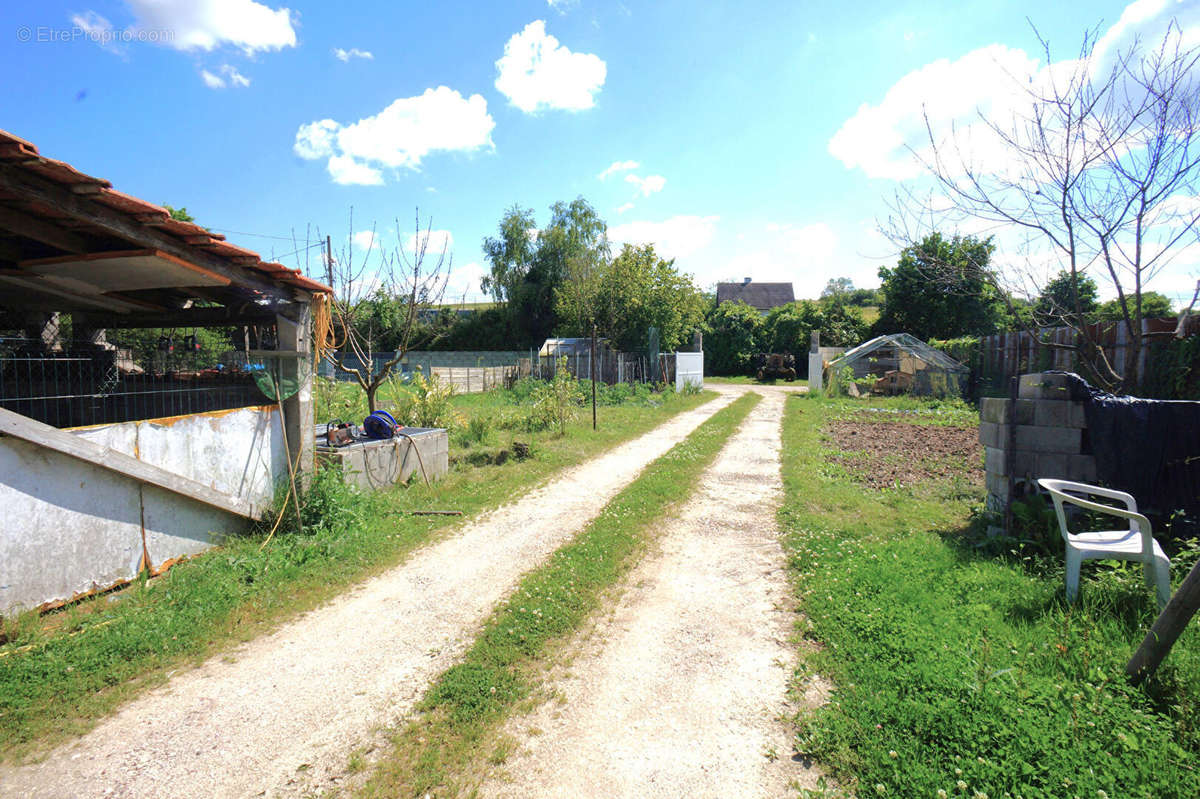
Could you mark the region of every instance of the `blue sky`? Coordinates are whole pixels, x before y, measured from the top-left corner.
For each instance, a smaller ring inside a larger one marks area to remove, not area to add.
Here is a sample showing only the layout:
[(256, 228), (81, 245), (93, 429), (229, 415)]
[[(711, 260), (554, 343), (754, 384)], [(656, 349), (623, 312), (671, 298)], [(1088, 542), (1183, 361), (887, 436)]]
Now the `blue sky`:
[[(1061, 54), (1071, 54), (1087, 26), (1107, 31), (1126, 13), (1126, 2), (1001, 2), (719, 3), (562, 0), (497, 3), (313, 3), (241, 0), (52, 0), (0, 13), (4, 30), (0, 54), (0, 126), (37, 144), (40, 150), (147, 200), (186, 206), (200, 223), (266, 255), (284, 256), (309, 224), (343, 241), (376, 225), (385, 247), (407, 238), (415, 206), (450, 238), (455, 267), (449, 292), (455, 298), (480, 299), (481, 241), (514, 202), (533, 209), (544, 222), (550, 203), (583, 195), (601, 212), (615, 241), (653, 241), (705, 288), (722, 279), (792, 280), (799, 296), (815, 296), (829, 278), (847, 276), (860, 286), (878, 285), (877, 268), (895, 261), (895, 248), (875, 231), (890, 196), (910, 176), (902, 142), (915, 143), (921, 103), (956, 97), (947, 119), (1002, 101), (999, 69), (1038, 58), (1030, 20)], [(1197, 261), (1184, 257), (1150, 285), (1174, 297), (1191, 292)], [(1195, 2), (1140, 0), (1135, 10), (1148, 25), (1177, 14), (1195, 18)]]

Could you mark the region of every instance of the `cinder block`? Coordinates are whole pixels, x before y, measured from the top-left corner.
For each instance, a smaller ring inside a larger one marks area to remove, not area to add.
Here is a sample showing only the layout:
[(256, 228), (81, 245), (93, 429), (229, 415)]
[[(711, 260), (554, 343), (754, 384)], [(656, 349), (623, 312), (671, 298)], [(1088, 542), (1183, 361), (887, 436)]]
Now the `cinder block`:
[(986, 486), (988, 493), (994, 495), (1007, 498), (1008, 494), (1008, 477), (988, 472), (986, 479)]
[(1067, 471), (1068, 479), (1082, 482), (1093, 483), (1098, 479), (1095, 458), (1091, 455), (1069, 455), (1068, 460)]
[(1003, 398), (986, 397), (981, 400), (980, 411), (981, 422), (997, 424), (1001, 424), (1007, 421), (1007, 410), (1008, 400)]
[(1069, 427), (1070, 411), (1072, 403), (1053, 400), (1033, 400), (1034, 416), (1033, 424), (1037, 426), (1054, 427)]
[(1061, 374), (1036, 373), (1019, 376), (1018, 397), (1025, 399), (1052, 400), (1066, 401), (1070, 399), (1067, 375)]
[(1032, 475), (1036, 479), (1044, 478), (1061, 479), (1070, 479), (1069, 470), (1069, 455), (1061, 453), (1042, 453), (1037, 455), (1037, 471)]
[(1061, 427), (1029, 426), (1019, 426), (1016, 430), (1016, 443), (1018, 449), (1040, 453), (1054, 453), (1077, 454), (1081, 452), (1082, 435), (1080, 429)]
[[(1008, 411), (1009, 400), (1002, 398), (984, 398), (981, 403), (981, 421), (992, 423), (1003, 424), (1009, 422)], [(1034, 402), (1030, 400), (1019, 400), (1016, 405), (1016, 417), (1014, 421), (1018, 424), (1034, 424)]]
[(980, 441), (985, 447), (1004, 448), (1008, 445), (1009, 431), (1008, 425), (985, 422), (981, 422), (980, 427)]
[(1032, 452), (1021, 450), (1015, 450), (1012, 454), (1012, 473), (1019, 478), (1027, 477), (1031, 475), (1036, 476), (1037, 466), (1037, 454)]
[(989, 473), (993, 473), (1001, 475), (1006, 475), (1007, 464), (1004, 450), (999, 448), (984, 446), (984, 455), (985, 471)]

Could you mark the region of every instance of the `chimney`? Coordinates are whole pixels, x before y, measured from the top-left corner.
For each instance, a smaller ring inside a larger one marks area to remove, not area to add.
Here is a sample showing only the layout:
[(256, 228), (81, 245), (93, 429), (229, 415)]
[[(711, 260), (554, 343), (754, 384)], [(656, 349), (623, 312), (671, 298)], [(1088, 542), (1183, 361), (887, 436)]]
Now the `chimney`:
[(747, 285), (751, 283), (752, 278), (748, 276), (744, 278), (743, 285)]

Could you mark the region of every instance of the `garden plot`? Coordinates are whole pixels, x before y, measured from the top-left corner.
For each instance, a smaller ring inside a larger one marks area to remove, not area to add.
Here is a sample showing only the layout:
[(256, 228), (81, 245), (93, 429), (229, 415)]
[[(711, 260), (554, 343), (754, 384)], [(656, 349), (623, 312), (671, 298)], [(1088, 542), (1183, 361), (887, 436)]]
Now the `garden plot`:
[(824, 439), (831, 450), (830, 459), (842, 466), (857, 481), (877, 490), (910, 486), (939, 478), (958, 478), (972, 485), (983, 485), (982, 454), (977, 424), (959, 424), (953, 419), (927, 418), (917, 414), (884, 413), (860, 411), (829, 420), (824, 427)]

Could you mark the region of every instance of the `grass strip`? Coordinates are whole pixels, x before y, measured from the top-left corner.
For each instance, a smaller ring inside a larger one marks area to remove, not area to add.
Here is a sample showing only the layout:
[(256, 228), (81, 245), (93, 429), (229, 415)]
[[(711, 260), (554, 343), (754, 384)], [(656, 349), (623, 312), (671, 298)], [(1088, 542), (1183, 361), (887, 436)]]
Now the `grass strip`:
[(865, 489), (828, 461), (820, 432), (825, 421), (845, 412), (846, 403), (794, 398), (788, 401), (783, 430), (783, 476), (786, 498), (779, 516), (800, 605), (818, 649), (802, 658), (800, 681), (809, 669), (830, 678), (836, 687), (829, 705), (798, 719), (798, 749), (825, 764), (857, 796), (1066, 797), (1200, 797), (1198, 710), (1200, 662), (1200, 631), (1193, 627), (1176, 647), (1158, 682), (1145, 691), (1131, 688), (1123, 678), (1123, 665), (1156, 613), (1151, 592), (1142, 585), (1140, 569), (1092, 565), (1078, 605), (1064, 603), (1061, 555), (1035, 560), (988, 554), (986, 528), (977, 515), (979, 496), (967, 497), (938, 485), (878, 492)]
[(568, 639), (603, 601), (605, 591), (630, 570), (665, 516), (690, 495), (697, 480), (761, 397), (751, 392), (720, 411), (642, 472), (581, 532), (540, 567), (524, 577), (512, 596), (494, 611), (462, 662), (442, 673), (418, 706), (419, 716), (395, 735), (393, 752), (379, 764), (361, 792), (367, 797), (446, 795), (468, 790), (480, 777), (481, 750), (509, 714), (532, 693), (546, 667), (549, 654)]
[[(472, 466), (461, 456), (486, 449), (481, 443), (461, 444), (452, 436), (451, 454), (460, 463), (430, 489), (419, 483), (369, 495), (353, 495), (331, 474), (320, 473), (305, 502), (305, 534), (279, 534), (262, 550), (263, 533), (232, 537), (222, 546), (176, 566), (160, 578), (65, 608), (52, 618), (62, 622), (50, 629), (34, 614), (3, 621), (8, 644), (1, 647), (0, 686), (0, 760), (19, 760), (33, 756), (69, 737), (81, 734), (121, 703), (166, 680), (171, 672), (200, 662), (221, 649), (259, 635), (334, 596), (349, 585), (394, 566), (411, 551), (486, 510), (501, 505), (565, 469), (646, 432), (679, 413), (695, 408), (715, 396), (709, 391), (699, 395), (668, 394), (649, 403), (599, 408), (600, 429), (592, 432), (590, 414), (569, 426), (566, 436), (494, 430), (492, 444), (514, 438), (531, 444), (534, 457), (501, 465)], [(517, 412), (503, 391), (454, 397), (455, 403), (466, 415)], [(408, 511), (434, 508), (462, 510), (465, 517), (411, 516)]]

